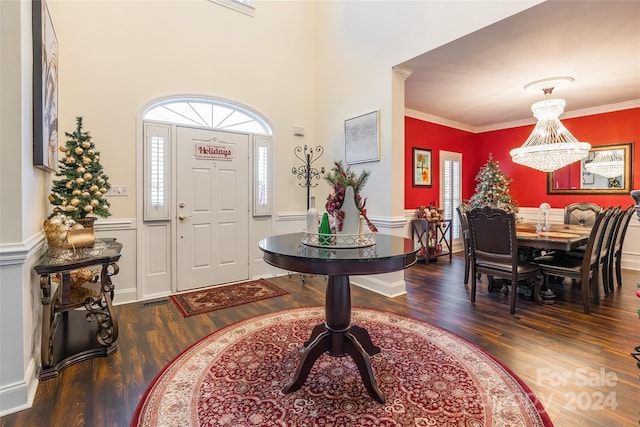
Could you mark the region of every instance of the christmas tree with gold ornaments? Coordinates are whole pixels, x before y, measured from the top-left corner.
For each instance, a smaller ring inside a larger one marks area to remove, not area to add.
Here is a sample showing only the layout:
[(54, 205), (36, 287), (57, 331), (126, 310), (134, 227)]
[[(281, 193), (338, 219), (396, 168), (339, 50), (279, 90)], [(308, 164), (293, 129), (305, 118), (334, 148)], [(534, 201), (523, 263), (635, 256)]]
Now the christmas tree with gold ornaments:
[(89, 215), (101, 217), (107, 217), (111, 215), (109, 211), (110, 205), (105, 195), (110, 188), (107, 175), (103, 174), (103, 168), (100, 162), (100, 155), (96, 149), (89, 132), (83, 131), (83, 117), (76, 117), (76, 130), (72, 133), (65, 133), (67, 140), (65, 145), (59, 148), (64, 155), (59, 159), (59, 171), (55, 174), (59, 179), (54, 180), (52, 190), (49, 196), (49, 201), (54, 207), (49, 219), (60, 214), (73, 219), (85, 218)]

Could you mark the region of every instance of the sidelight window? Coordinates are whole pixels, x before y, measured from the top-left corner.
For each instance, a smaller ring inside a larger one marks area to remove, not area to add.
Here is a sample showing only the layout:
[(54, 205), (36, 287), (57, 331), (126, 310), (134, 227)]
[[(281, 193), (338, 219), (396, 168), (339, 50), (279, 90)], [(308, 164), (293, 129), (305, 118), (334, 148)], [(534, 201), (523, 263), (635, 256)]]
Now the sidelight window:
[(166, 220), (170, 218), (170, 163), (172, 125), (181, 126), (197, 127), (226, 132), (237, 132), (251, 135), (253, 143), (253, 216), (271, 215), (273, 202), (272, 172), (272, 131), (270, 125), (260, 115), (245, 107), (221, 100), (195, 97), (173, 98), (156, 103), (147, 109), (142, 116), (145, 121), (144, 144), (144, 220)]

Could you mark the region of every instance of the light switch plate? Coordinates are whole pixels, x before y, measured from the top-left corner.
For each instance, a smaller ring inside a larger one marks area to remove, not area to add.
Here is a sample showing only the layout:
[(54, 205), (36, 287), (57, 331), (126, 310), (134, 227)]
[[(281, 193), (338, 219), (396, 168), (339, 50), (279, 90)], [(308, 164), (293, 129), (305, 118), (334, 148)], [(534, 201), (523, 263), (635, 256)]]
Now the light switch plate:
[(107, 195), (108, 196), (128, 196), (128, 186), (126, 185), (112, 185), (110, 189), (108, 190)]

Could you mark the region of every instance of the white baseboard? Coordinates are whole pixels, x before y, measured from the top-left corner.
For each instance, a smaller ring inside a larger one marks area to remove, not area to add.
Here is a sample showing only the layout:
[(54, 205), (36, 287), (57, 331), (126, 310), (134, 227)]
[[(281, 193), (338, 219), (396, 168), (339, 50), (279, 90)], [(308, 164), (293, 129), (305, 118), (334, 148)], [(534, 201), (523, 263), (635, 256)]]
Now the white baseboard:
[[(387, 274), (362, 276), (350, 276), (350, 281), (352, 284), (377, 293), (390, 298), (406, 294), (406, 284), (403, 274), (398, 275), (391, 273)], [(389, 276), (399, 276), (397, 277), (387, 277)]]
[(33, 358), (31, 358), (27, 369), (25, 373), (27, 380), (12, 384), (3, 385), (0, 389), (0, 417), (14, 413), (23, 410), (31, 408), (38, 387), (39, 381), (36, 375), (36, 370)]

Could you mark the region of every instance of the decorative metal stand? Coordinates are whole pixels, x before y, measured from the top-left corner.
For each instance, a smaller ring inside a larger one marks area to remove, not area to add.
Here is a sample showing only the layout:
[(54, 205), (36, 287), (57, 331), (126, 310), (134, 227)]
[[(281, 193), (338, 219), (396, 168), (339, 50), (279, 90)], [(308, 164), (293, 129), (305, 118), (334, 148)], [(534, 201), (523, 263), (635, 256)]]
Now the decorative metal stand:
[(309, 147), (305, 144), (303, 147), (297, 146), (294, 150), (294, 155), (303, 162), (303, 165), (292, 168), (292, 173), (296, 175), (297, 179), (303, 181), (298, 184), (302, 187), (306, 187), (307, 191), (307, 210), (310, 208), (310, 188), (319, 185), (311, 181), (317, 181), (320, 179), (320, 175), (325, 173), (324, 166), (319, 170), (311, 165), (323, 155), (324, 151), (323, 147), (319, 146), (315, 147)]
[[(306, 188), (307, 212), (310, 207), (310, 188), (318, 186), (318, 182), (312, 182), (320, 180), (320, 175), (325, 173), (325, 168), (323, 167), (319, 170), (311, 165), (320, 158), (324, 152), (323, 146), (309, 147), (305, 144), (303, 147), (299, 146), (294, 148), (294, 155), (304, 163), (297, 167), (292, 167), (292, 173), (296, 175), (297, 179), (303, 181), (299, 183), (299, 185)], [(307, 279), (307, 275), (303, 273), (301, 277), (302, 284), (305, 284)], [(291, 271), (288, 276), (291, 277)]]

